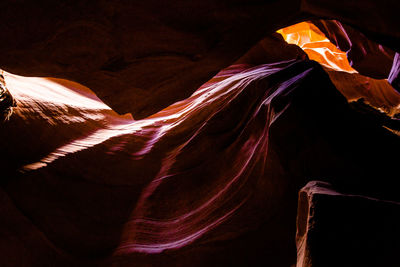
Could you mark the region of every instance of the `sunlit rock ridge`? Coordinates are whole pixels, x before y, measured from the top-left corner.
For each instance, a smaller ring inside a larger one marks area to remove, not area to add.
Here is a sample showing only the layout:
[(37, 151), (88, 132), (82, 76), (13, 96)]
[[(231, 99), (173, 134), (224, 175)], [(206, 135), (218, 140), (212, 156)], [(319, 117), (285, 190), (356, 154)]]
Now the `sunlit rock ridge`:
[[(397, 266), (399, 206), (397, 155), (400, 147), (400, 95), (397, 91), (399, 33), (395, 23), (397, 3), (382, 7), (366, 23), (367, 4), (353, 3), (358, 9), (358, 16), (349, 16), (350, 7), (328, 2), (310, 1), (286, 1), (277, 3), (245, 2), (177, 2), (165, 3), (83, 2), (79, 4), (51, 3), (40, 6), (5, 1), (0, 7), (6, 22), (0, 28), (6, 38), (0, 46), (0, 66), (2, 73), (1, 108), (7, 110), (7, 118), (0, 123), (1, 173), (0, 266), (333, 266)], [(38, 14), (35, 20), (26, 14)]]

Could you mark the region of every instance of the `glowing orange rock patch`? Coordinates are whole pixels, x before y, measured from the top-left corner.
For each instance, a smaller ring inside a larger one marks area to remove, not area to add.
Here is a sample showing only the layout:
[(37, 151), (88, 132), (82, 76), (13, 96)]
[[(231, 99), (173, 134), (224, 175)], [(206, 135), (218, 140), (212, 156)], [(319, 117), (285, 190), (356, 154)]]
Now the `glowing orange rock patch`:
[(325, 66), (338, 71), (343, 71), (351, 73), (356, 73), (357, 71), (353, 69), (350, 65), (345, 52), (340, 50), (328, 40), (325, 36), (314, 24), (307, 22), (303, 22), (278, 30), (278, 31), (288, 43), (300, 46), (307, 54), (311, 60), (314, 60)]

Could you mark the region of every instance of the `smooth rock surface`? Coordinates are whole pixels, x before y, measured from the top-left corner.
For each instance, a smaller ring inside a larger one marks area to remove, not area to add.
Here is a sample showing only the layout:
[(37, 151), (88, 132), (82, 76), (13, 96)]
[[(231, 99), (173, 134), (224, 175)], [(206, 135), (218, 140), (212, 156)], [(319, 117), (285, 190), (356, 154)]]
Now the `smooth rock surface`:
[[(131, 266), (187, 266), (256, 265), (288, 266), (296, 262), (295, 234), (296, 226), (297, 191), (312, 177), (324, 177), (336, 186), (398, 201), (398, 180), (391, 175), (397, 170), (397, 159), (389, 156), (400, 149), (399, 137), (381, 125), (354, 111), (332, 83), (322, 67), (317, 62), (302, 60), (256, 66), (236, 65), (221, 72), (185, 101), (179, 102), (145, 120), (135, 121), (130, 116), (120, 117), (85, 88), (70, 82), (55, 80), (29, 79), (8, 75), (7, 83), (18, 104), (10, 121), (1, 125), (1, 151), (6, 155), (0, 163), (4, 196), (1, 235), (7, 237), (1, 240), (3, 267), (18, 263), (33, 266), (65, 265), (70, 266)], [(23, 251), (30, 251), (30, 256), (19, 258)], [(12, 248), (8, 244), (17, 239)], [(381, 181), (376, 183), (378, 173)]]
[(390, 49), (369, 39), (363, 34), (355, 29), (347, 25), (345, 25), (335, 20), (314, 20), (313, 23), (326, 35), (329, 40), (341, 50), (345, 52), (349, 61), (351, 66), (361, 74), (376, 79), (386, 79), (389, 75), (392, 66), (394, 55), (395, 53)]
[(400, 202), (380, 200), (363, 195), (344, 194), (337, 191), (328, 183), (319, 181), (312, 181), (300, 190), (299, 195), (297, 222), (297, 234), (296, 238), (298, 254), (296, 267), (363, 266), (399, 266), (398, 252), (400, 248)]
[(388, 78), (388, 82), (399, 92), (400, 92), (400, 54), (398, 53), (396, 53), (390, 73)]
[(279, 29), (304, 20), (322, 18), (336, 19), (352, 26), (370, 38), (398, 52), (400, 45), (400, 32), (398, 28), (398, 18), (399, 2), (394, 0), (388, 1), (383, 4), (371, 0), (362, 2), (353, 0), (343, 3), (330, 0), (238, 1), (203, 0), (191, 1), (126, 1), (83, 1), (75, 2), (43, 1), (39, 4), (35, 2), (15, 1), (6, 0), (0, 3), (0, 16), (3, 22), (0, 26), (1, 39), (0, 46), (0, 68), (12, 73), (26, 76), (63, 78), (80, 83), (92, 89), (100, 99), (120, 114), (130, 112), (135, 119), (145, 118), (180, 100), (187, 98), (200, 86), (222, 69), (230, 65), (238, 59), (260, 40)]

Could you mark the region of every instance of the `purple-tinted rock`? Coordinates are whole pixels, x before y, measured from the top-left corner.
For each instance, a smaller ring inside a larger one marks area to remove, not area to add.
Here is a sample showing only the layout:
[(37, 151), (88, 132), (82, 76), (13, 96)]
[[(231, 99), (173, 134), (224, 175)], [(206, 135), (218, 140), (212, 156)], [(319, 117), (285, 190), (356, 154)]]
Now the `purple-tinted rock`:
[(400, 54), (398, 53), (397, 52), (394, 58), (392, 67), (388, 78), (388, 82), (398, 91), (400, 92)]
[(326, 36), (329, 40), (341, 50), (345, 52), (349, 61), (351, 66), (361, 74), (367, 76), (377, 79), (383, 79), (387, 78), (390, 71), (395, 53), (390, 49), (367, 38), (364, 34), (353, 28), (347, 25), (345, 25), (335, 20), (314, 20), (313, 22)]

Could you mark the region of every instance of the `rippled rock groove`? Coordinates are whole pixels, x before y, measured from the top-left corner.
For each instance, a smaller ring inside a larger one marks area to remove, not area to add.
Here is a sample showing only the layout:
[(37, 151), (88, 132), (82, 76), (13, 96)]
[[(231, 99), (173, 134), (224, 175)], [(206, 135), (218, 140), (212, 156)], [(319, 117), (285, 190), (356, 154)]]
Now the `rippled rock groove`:
[(353, 1), (340, 3), (329, 0), (275, 1), (98, 1), (25, 3), (5, 0), (0, 3), (2, 41), (0, 45), (0, 149), (1, 153), (0, 226), (0, 266), (286, 266), (290, 267), (365, 266), (399, 266), (398, 253), (400, 246), (400, 195), (399, 190), (400, 112), (399, 71), (400, 31), (398, 27), (399, 2)]

